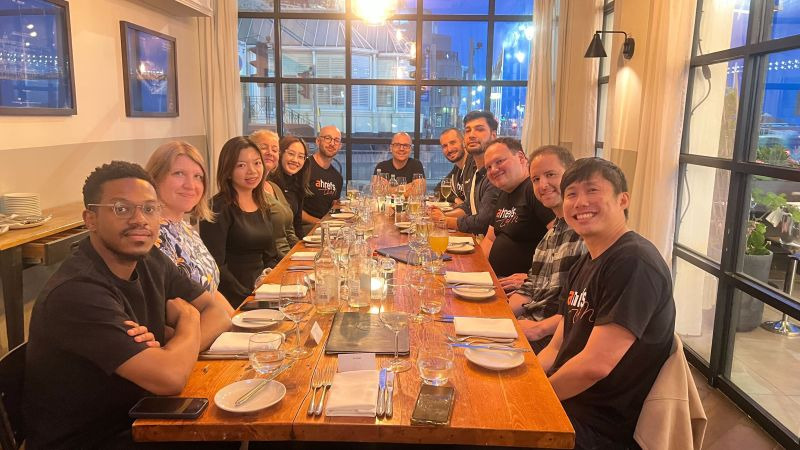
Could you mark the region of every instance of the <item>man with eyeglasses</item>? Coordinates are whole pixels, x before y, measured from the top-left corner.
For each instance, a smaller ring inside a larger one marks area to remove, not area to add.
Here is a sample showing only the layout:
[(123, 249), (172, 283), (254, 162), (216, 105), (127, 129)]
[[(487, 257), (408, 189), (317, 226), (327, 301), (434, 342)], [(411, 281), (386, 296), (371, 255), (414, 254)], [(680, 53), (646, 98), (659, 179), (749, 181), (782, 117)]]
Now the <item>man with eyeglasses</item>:
[(341, 133), (336, 126), (330, 125), (322, 128), (316, 140), (318, 151), (307, 160), (310, 165), (310, 183), (309, 187), (312, 195), (304, 199), (302, 216), (304, 233), (307, 233), (323, 216), (329, 212), (335, 201), (339, 199), (343, 185), (343, 178), (340, 172), (331, 165), (341, 146)]
[[(392, 158), (381, 162), (377, 164), (374, 170), (374, 176), (377, 176), (378, 170), (383, 174), (393, 175), (398, 179), (401, 177), (405, 178), (407, 187), (404, 191), (409, 194), (411, 191), (408, 187), (413, 187), (419, 190), (423, 189), (424, 185), (424, 170), (421, 162), (410, 157), (413, 148), (411, 136), (404, 132), (400, 132), (393, 135), (390, 147)], [(417, 174), (423, 176), (415, 181), (413, 176)], [(383, 180), (376, 180), (382, 183)]]
[[(222, 299), (214, 296), (182, 273), (179, 268), (153, 244), (159, 233), (160, 210), (153, 179), (137, 164), (115, 161), (96, 169), (86, 180), (83, 190), (85, 209), (83, 216), (89, 235), (46, 283), (33, 309), (27, 348), (23, 404), (28, 448), (64, 448), (109, 447), (129, 442), (131, 421), (126, 413), (138, 400), (147, 395), (176, 395), (181, 392), (197, 360), (198, 354), (230, 327), (231, 307)], [(152, 333), (149, 342), (131, 338), (126, 322), (145, 326)]]

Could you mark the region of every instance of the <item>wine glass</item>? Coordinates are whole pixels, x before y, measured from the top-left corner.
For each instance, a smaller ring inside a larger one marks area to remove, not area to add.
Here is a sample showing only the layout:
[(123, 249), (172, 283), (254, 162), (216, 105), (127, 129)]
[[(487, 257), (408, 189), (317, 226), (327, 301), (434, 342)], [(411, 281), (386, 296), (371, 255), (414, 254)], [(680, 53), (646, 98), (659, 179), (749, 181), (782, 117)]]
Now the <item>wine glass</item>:
[(398, 187), (397, 192), (402, 196), (405, 194), (407, 186), (407, 181), (406, 177), (401, 176), (396, 178), (397, 179)]
[(401, 331), (408, 328), (409, 316), (407, 309), (407, 287), (399, 283), (387, 283), (386, 288), (387, 294), (381, 305), (379, 316), (380, 321), (390, 330), (394, 332), (395, 336), (395, 346), (394, 357), (386, 362), (386, 368), (394, 372), (402, 372), (410, 369), (411, 365), (410, 360), (399, 358), (399, 336)]
[(449, 198), (452, 192), (452, 187), (451, 180), (446, 178), (441, 181), (440, 188), (440, 192), (443, 199), (443, 201), (448, 201), (447, 199)]
[(310, 356), (311, 352), (302, 345), (300, 339), (300, 330), (299, 323), (304, 317), (310, 313), (313, 308), (308, 298), (308, 290), (305, 284), (305, 274), (301, 272), (287, 272), (282, 275), (279, 299), (279, 310), (294, 323), (296, 334), (296, 346), (286, 352), (287, 357), (294, 359), (302, 359)]
[(441, 268), (442, 262), (441, 258), (446, 250), (449, 242), (449, 236), (445, 220), (433, 221), (433, 226), (429, 229), (428, 242), (431, 249), (436, 255), (436, 260), (431, 266), (433, 271), (438, 274)]
[(406, 280), (409, 288), (414, 292), (409, 298), (414, 300), (414, 314), (409, 315), (409, 320), (418, 323), (424, 323), (431, 322), (432, 318), (428, 315), (424, 314), (422, 308), (424, 301), (422, 296), (433, 276), (425, 270), (425, 266), (433, 259), (433, 255), (428, 248), (417, 250), (412, 250), (408, 252), (407, 261), (409, 265), (406, 272)]
[(281, 347), (284, 341), (284, 335), (280, 332), (266, 331), (252, 334), (249, 339), (248, 346), (248, 353), (251, 366), (258, 373), (262, 375), (268, 375), (276, 371), (282, 366), (285, 356), (285, 352)]

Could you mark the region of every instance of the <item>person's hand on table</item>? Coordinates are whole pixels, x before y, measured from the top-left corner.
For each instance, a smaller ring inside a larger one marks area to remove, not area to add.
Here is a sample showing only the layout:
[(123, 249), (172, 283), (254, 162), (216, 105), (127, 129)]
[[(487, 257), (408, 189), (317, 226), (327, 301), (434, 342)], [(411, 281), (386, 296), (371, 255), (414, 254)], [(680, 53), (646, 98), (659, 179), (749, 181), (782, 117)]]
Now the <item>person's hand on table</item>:
[(498, 280), (505, 292), (517, 290), (520, 288), (527, 277), (527, 273), (516, 273), (509, 276), (501, 278)]
[(133, 321), (128, 320), (123, 322), (125, 326), (132, 327), (127, 330), (127, 334), (133, 338), (135, 342), (144, 343), (146, 346), (156, 348), (160, 347), (161, 345), (155, 338), (154, 334), (148, 330), (146, 326), (143, 326)]
[(262, 272), (257, 278), (254, 283), (254, 289), (256, 289), (263, 284), (263, 282), (266, 277), (272, 270), (272, 268), (265, 268)]
[(445, 217), (443, 212), (438, 208), (437, 207), (433, 207), (432, 209), (431, 207), (430, 215), (433, 220), (437, 221), (442, 219)]

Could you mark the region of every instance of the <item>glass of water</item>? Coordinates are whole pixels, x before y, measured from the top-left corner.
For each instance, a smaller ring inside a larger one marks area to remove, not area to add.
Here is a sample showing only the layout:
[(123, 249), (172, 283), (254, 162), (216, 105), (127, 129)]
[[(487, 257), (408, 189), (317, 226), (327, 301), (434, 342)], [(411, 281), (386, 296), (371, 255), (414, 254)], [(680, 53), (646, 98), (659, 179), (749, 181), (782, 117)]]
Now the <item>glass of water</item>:
[(421, 303), (421, 308), (422, 312), (432, 315), (438, 314), (440, 312), (445, 301), (445, 284), (433, 277), (430, 277), (424, 286), (422, 292), (420, 293)]
[(417, 365), (421, 378), (425, 384), (440, 386), (447, 383), (454, 365), (454, 358), (453, 351), (450, 345), (445, 342), (443, 338), (436, 338), (428, 341), (421, 345), (418, 352)]
[(264, 332), (255, 333), (249, 338), (248, 349), (248, 353), (251, 366), (258, 373), (262, 375), (268, 375), (274, 372), (283, 365), (285, 357), (285, 351), (281, 348), (284, 341), (284, 335), (278, 332), (266, 331)]

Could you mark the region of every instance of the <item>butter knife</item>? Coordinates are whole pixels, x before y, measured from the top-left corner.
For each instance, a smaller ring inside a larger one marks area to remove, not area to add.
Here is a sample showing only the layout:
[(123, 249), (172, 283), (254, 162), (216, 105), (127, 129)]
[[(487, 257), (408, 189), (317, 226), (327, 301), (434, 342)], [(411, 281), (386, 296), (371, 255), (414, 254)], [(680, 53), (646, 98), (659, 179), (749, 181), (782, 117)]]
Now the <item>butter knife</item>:
[(387, 369), (385, 368), (381, 368), (379, 376), (379, 389), (377, 403), (376, 412), (376, 416), (380, 418), (384, 416), (385, 412), (385, 395), (386, 385)]
[(393, 394), (395, 378), (395, 372), (391, 372), (387, 374), (386, 393), (386, 407), (385, 416), (390, 419), (393, 415)]
[(283, 366), (273, 373), (267, 378), (263, 380), (239, 398), (234, 404), (236, 406), (240, 406), (250, 400), (257, 393), (271, 381), (279, 375), (289, 369), (295, 362), (291, 362)]
[(532, 352), (532, 350), (524, 348), (510, 347), (501, 346), (479, 345), (463, 343), (451, 343), (450, 345), (453, 347), (467, 348), (488, 350), (503, 351), (519, 353), (528, 352)]

